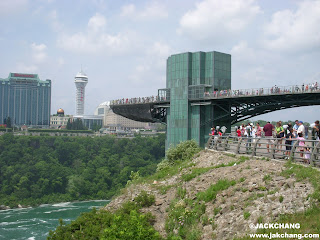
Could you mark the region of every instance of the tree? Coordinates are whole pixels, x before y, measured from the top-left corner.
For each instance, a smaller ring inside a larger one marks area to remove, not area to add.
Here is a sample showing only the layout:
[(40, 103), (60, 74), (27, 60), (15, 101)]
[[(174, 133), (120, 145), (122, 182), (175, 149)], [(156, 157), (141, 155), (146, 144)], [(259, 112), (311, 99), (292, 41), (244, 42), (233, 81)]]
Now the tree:
[(9, 117), (8, 116), (6, 120), (7, 128), (12, 128), (11, 118)]
[(71, 130), (72, 127), (70, 118), (69, 117), (66, 128), (69, 130)]

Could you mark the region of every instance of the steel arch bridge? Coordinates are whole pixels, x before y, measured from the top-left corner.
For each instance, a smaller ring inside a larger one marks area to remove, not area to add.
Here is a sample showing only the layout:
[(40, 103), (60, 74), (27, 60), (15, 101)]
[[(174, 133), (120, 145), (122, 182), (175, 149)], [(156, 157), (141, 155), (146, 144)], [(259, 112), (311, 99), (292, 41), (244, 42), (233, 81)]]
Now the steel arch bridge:
[[(201, 123), (203, 125), (209, 123), (215, 125), (220, 122), (233, 124), (253, 117), (271, 112), (290, 108), (315, 105), (320, 105), (320, 90), (312, 92), (284, 93), (256, 96), (221, 97), (204, 99), (194, 99), (190, 101), (190, 105), (210, 105), (219, 110), (220, 114), (218, 115), (213, 115), (212, 118), (207, 119)], [(110, 106), (114, 113), (136, 121), (147, 122), (158, 122), (166, 124), (166, 116), (167, 110), (170, 106), (170, 101), (166, 100), (156, 102), (112, 104)]]
[[(290, 108), (316, 105), (320, 105), (320, 88), (315, 87), (304, 89), (303, 87), (289, 86), (289, 87), (240, 90), (223, 90), (211, 93), (206, 92), (195, 95), (188, 95), (186, 101), (188, 105), (187, 112), (181, 113), (186, 116), (190, 116), (190, 112), (196, 112), (196, 119), (187, 117), (188, 124), (186, 132), (188, 132), (187, 139), (194, 139), (188, 134), (192, 131), (196, 131), (198, 137), (200, 146), (204, 146), (207, 141), (208, 135), (212, 126), (226, 126), (229, 133), (233, 124), (260, 115), (271, 112)], [(170, 94), (164, 98), (159, 96), (148, 98), (122, 99), (123, 100), (112, 101), (110, 106), (113, 112), (120, 115), (133, 120), (145, 122), (158, 122), (171, 125), (167, 133), (172, 134), (180, 134), (174, 129), (179, 129), (179, 122), (172, 122), (168, 123), (168, 114), (170, 114), (171, 108)]]

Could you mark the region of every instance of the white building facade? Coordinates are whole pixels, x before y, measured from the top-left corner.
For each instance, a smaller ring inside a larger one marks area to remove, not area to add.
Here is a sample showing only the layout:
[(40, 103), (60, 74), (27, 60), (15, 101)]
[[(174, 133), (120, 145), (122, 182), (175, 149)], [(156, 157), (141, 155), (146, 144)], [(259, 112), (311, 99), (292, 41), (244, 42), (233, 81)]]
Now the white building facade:
[(74, 81), (76, 86), (76, 115), (80, 116), (84, 115), (85, 96), (85, 88), (88, 82), (88, 78), (86, 74), (81, 70), (76, 76)]

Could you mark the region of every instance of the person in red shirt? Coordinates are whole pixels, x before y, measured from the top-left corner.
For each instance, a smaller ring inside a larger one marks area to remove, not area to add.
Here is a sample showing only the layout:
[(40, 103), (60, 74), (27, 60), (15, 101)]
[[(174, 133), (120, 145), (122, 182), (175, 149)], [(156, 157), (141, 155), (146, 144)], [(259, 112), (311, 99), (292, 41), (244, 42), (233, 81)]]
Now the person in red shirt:
[(274, 142), (271, 139), (273, 135), (272, 135), (274, 127), (269, 121), (268, 121), (266, 125), (263, 128), (264, 133), (265, 131), (265, 137), (267, 140), (267, 150), (269, 153), (269, 144), (271, 144)]
[(241, 137), (241, 131), (239, 127), (236, 132), (238, 137)]

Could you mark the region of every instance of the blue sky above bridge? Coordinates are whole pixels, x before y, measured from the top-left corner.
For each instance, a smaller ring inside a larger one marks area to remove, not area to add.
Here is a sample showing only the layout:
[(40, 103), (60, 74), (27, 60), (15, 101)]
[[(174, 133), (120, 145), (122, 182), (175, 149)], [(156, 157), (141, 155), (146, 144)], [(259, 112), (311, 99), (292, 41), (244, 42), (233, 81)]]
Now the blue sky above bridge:
[[(189, 51), (210, 51), (215, 50), (232, 54), (232, 89), (240, 89), (290, 85), (320, 81), (319, 59), (320, 55), (320, 1), (282, 0), (284, 1), (256, 0), (205, 0), (193, 1), (189, 0), (135, 1), (74, 0), (70, 1), (54, 0), (0, 0), (0, 43), (2, 55), (0, 67), (0, 77), (7, 77), (10, 72), (38, 73), (41, 79), (49, 78), (53, 80), (52, 101), (52, 112), (61, 107), (69, 114), (75, 114), (75, 94), (74, 77), (81, 67), (87, 73), (89, 80), (86, 90), (86, 113), (91, 114), (99, 103), (116, 98), (155, 95), (158, 88), (165, 88), (166, 59), (169, 55)], [(305, 121), (312, 121), (317, 118), (320, 107), (306, 107), (299, 109), (291, 109), (260, 116), (272, 120), (301, 118)]]

